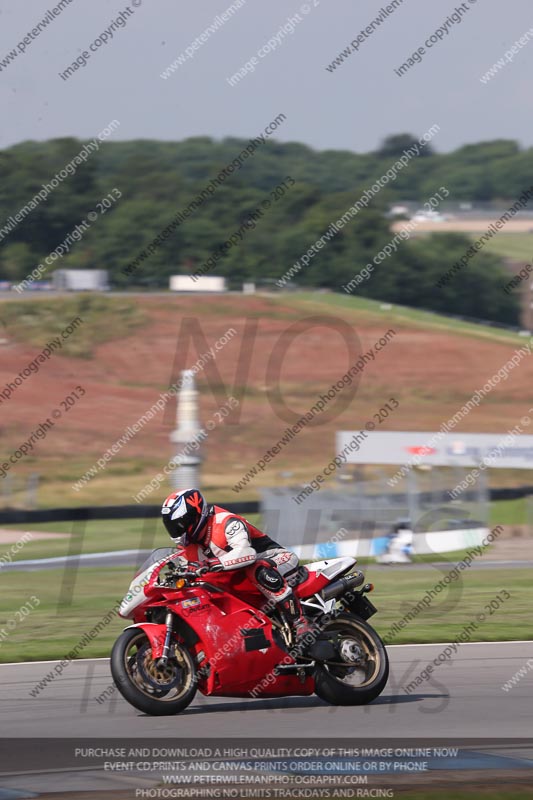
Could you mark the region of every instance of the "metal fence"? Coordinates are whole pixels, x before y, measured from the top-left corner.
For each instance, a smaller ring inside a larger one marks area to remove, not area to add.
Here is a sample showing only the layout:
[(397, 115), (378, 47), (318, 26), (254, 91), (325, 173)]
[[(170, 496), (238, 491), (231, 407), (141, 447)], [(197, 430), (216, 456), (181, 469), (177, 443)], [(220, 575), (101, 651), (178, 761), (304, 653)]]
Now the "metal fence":
[(419, 533), (457, 528), (481, 527), (488, 525), (490, 494), (484, 474), (470, 490), (461, 493), (458, 500), (451, 500), (449, 493), (468, 475), (468, 470), (461, 468), (435, 468), (427, 471), (411, 470), (397, 489), (391, 489), (387, 482), (389, 475), (381, 474), (372, 480), (351, 482), (338, 485), (336, 489), (321, 489), (298, 501), (303, 486), (262, 489), (261, 510), (263, 527), (274, 540), (277, 536), (289, 546), (317, 544), (328, 541), (341, 528), (347, 529), (346, 539), (370, 539), (384, 537), (399, 520), (410, 520), (413, 531)]

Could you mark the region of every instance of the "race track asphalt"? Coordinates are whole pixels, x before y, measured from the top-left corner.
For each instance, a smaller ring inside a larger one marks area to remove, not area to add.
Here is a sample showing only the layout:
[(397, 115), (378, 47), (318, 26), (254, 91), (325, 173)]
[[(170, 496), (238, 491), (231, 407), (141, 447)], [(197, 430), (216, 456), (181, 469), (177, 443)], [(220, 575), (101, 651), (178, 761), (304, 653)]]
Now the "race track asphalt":
[[(530, 787), (533, 773), (533, 668), (533, 642), (466, 643), (460, 646), (456, 654), (436, 667), (431, 679), (407, 694), (404, 689), (425, 666), (443, 652), (446, 644), (402, 645), (388, 647), (392, 674), (383, 695), (366, 707), (331, 707), (315, 697), (264, 700), (210, 699), (198, 695), (188, 709), (174, 717), (148, 717), (131, 707), (116, 692), (110, 693), (111, 678), (107, 659), (75, 661), (34, 697), (30, 693), (46, 674), (53, 672), (55, 661), (0, 665), (0, 702), (2, 729), (0, 744), (0, 800), (21, 800), (52, 791), (54, 800), (70, 796), (85, 800), (88, 796), (108, 800), (124, 800), (139, 796), (140, 787), (151, 792), (161, 783), (163, 772), (107, 772), (103, 762), (96, 768), (74, 757), (75, 747), (82, 744), (121, 746), (133, 739), (140, 745), (188, 746), (201, 743), (225, 746), (269, 739), (275, 745), (317, 743), (322, 747), (339, 739), (348, 746), (376, 742), (380, 746), (400, 745), (426, 747), (436, 743), (461, 746), (458, 758), (430, 762), (429, 771), (418, 775), (384, 774), (380, 780), (401, 781), (459, 781), (518, 782)], [(507, 692), (501, 687), (524, 666), (524, 676)], [(193, 768), (179, 780), (200, 780)], [(96, 698), (108, 689), (111, 697), (98, 703)], [(217, 769), (211, 760), (209, 770)]]
[(533, 668), (507, 693), (502, 687), (530, 658), (533, 666), (533, 642), (491, 643), (467, 643), (460, 646), (456, 654), (437, 667), (429, 679), (408, 694), (402, 688), (444, 650), (444, 644), (404, 645), (390, 646), (391, 675), (384, 693), (370, 705), (363, 707), (331, 707), (315, 697), (262, 700), (202, 697), (199, 693), (189, 708), (176, 717), (147, 717), (133, 708), (115, 691), (110, 698), (100, 703), (96, 700), (112, 683), (107, 659), (74, 661), (34, 698), (29, 693), (47, 673), (53, 671), (55, 661), (0, 665), (0, 704), (3, 730), (11, 737), (124, 737), (169, 736), (205, 737), (276, 736), (299, 737), (327, 736), (348, 737), (364, 730), (367, 737), (429, 736), (434, 737), (533, 737)]

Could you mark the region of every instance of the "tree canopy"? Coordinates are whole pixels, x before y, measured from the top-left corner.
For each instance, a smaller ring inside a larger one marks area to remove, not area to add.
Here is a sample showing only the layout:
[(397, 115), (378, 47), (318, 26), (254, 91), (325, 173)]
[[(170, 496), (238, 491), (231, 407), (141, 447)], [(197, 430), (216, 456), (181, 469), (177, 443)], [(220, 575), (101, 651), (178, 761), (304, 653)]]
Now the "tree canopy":
[[(169, 274), (196, 272), (213, 260), (206, 273), (226, 276), (235, 288), (244, 280), (276, 281), (385, 173), (416, 137), (406, 132), (388, 137), (375, 152), (361, 154), (344, 151), (315, 151), (303, 144), (266, 141), (209, 194), (204, 190), (249, 143), (232, 137), (219, 141), (197, 136), (180, 142), (136, 141), (105, 143), (8, 232), (4, 225), (78, 154), (84, 143), (72, 138), (18, 144), (0, 152), (0, 278), (21, 281), (59, 247), (91, 211), (97, 215), (80, 237), (42, 274), (45, 279), (58, 267), (105, 268), (114, 287), (167, 287)], [(533, 157), (512, 141), (501, 140), (464, 146), (451, 153), (437, 154), (428, 146), (393, 179), (298, 272), (292, 284), (330, 288), (339, 292), (393, 237), (387, 212), (391, 204), (406, 200), (422, 204), (443, 185), (450, 191), (450, 201), (513, 203), (533, 182)], [(360, 295), (514, 324), (518, 319), (517, 300), (501, 291), (506, 277), (499, 259), (480, 251), (448, 286), (436, 289), (435, 282), (469, 249), (470, 241), (465, 236), (440, 234), (404, 241), (355, 291)], [(128, 274), (125, 268), (202, 192), (206, 197)], [(98, 204), (116, 188), (121, 193), (102, 214)]]

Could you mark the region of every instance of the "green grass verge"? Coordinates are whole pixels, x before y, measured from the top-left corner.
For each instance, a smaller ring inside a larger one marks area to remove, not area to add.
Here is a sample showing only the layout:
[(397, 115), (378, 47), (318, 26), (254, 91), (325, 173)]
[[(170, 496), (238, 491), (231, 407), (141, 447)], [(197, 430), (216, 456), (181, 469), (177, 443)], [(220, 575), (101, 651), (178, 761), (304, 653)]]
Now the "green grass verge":
[[(6, 529), (13, 529), (21, 531), (21, 538), (26, 531), (64, 533), (67, 537), (60, 539), (29, 541), (11, 557), (12, 561), (65, 556), (71, 554), (84, 554), (122, 550), (147, 550), (169, 546), (170, 541), (162, 522), (158, 517), (143, 519), (95, 520), (86, 521), (40, 523), (30, 525), (18, 525), (2, 526)], [(252, 524), (258, 524), (259, 514), (251, 514), (246, 516)], [(2, 554), (9, 551), (13, 545), (2, 545)]]
[[(476, 622), (478, 614), (485, 613), (485, 622), (478, 623), (470, 641), (528, 640), (533, 638), (533, 625), (530, 618), (531, 590), (530, 570), (523, 569), (492, 569), (488, 570), (466, 570), (460, 573), (460, 578), (435, 596), (429, 608), (408, 621), (403, 629), (389, 640), (391, 644), (451, 641), (457, 637), (469, 622)], [(395, 569), (373, 573), (371, 566), (366, 574), (375, 584), (375, 592), (370, 596), (380, 613), (371, 619), (380, 635), (386, 636), (392, 625), (407, 614), (450, 570), (446, 567), (401, 572)], [(504, 588), (511, 596), (495, 612), (484, 608)]]
[(0, 318), (4, 325), (7, 336), (17, 341), (26, 342), (39, 347), (43, 347), (61, 333), (76, 317), (81, 317), (82, 323), (66, 338), (62, 340), (61, 353), (71, 356), (88, 358), (92, 355), (94, 348), (97, 344), (128, 336), (132, 331), (147, 322), (147, 317), (133, 299), (108, 297), (98, 294), (76, 294), (78, 295), (58, 298), (33, 298), (31, 303), (24, 300), (11, 300), (2, 303), (0, 307)]
[[(34, 595), (40, 602), (37, 608), (21, 621), (0, 642), (0, 662), (45, 660), (59, 658), (76, 646), (87, 632), (96, 625), (125, 594), (133, 573), (133, 568), (117, 568), (105, 570), (87, 569), (60, 571), (44, 571), (25, 573), (7, 573), (3, 575), (0, 590), (0, 630), (6, 630), (8, 620), (13, 619), (16, 612)], [(79, 653), (79, 658), (109, 655), (113, 642), (127, 623), (116, 617)]]
[(279, 297), (280, 302), (290, 302), (302, 308), (319, 309), (328, 306), (348, 312), (356, 312), (358, 320), (366, 319), (370, 321), (382, 320), (384, 326), (393, 327), (406, 323), (430, 330), (442, 330), (495, 342), (519, 345), (528, 340), (514, 332), (475, 323), (463, 322), (436, 313), (364, 298), (331, 293), (322, 294), (307, 292), (295, 292), (288, 296), (282, 293)]
[[(83, 554), (121, 550), (152, 549), (168, 545), (169, 539), (161, 521), (157, 518), (139, 519), (77, 521), (71, 522), (58, 522), (11, 526), (21, 531), (65, 533), (65, 538), (44, 540), (29, 541), (11, 557), (13, 561), (31, 559), (59, 557), (71, 554)], [(10, 545), (5, 545), (3, 549), (9, 551)]]
[[(28, 573), (5, 572), (0, 585), (0, 662), (52, 659), (60, 657), (74, 647), (93, 626), (97, 624), (125, 593), (133, 573), (133, 568), (114, 569), (46, 570)], [(429, 608), (409, 622), (393, 640), (393, 644), (449, 641), (457, 637), (464, 627), (476, 617), (499, 591), (505, 589), (512, 595), (499, 610), (486, 618), (472, 636), (471, 641), (533, 639), (533, 625), (531, 621), (531, 576), (529, 570), (464, 571), (460, 580), (438, 594)], [(394, 569), (373, 574), (371, 567), (367, 575), (377, 586), (370, 597), (379, 610), (371, 622), (384, 637), (394, 622), (403, 617), (446, 573), (445, 569), (432, 569), (402, 572)], [(116, 617), (80, 652), (79, 657), (108, 657), (114, 639), (126, 623)], [(6, 624), (33, 594), (40, 600), (39, 606), (9, 631)]]
[[(79, 522), (56, 522), (27, 525), (4, 525), (4, 529), (12, 529), (21, 531), (50, 532), (67, 534), (69, 538), (29, 542), (12, 557), (12, 561), (30, 559), (56, 557), (77, 553), (109, 552), (115, 550), (138, 549), (149, 549), (167, 545), (167, 535), (159, 518), (120, 520), (91, 520), (85, 523)], [(525, 523), (527, 518), (525, 497), (515, 500), (496, 501), (490, 505), (490, 527), (500, 524), (516, 525)], [(466, 555), (466, 549), (450, 553), (418, 555), (413, 559), (417, 562), (430, 563), (437, 561), (458, 562)], [(252, 524), (261, 526), (260, 514), (248, 514), (247, 517)], [(373, 563), (374, 559), (360, 559), (361, 564)], [(11, 545), (2, 546), (3, 553), (8, 551)]]
[[(533, 256), (533, 236), (529, 233), (500, 233), (497, 237), (493, 237), (485, 246), (486, 251), (494, 254), (526, 263), (530, 263)], [(472, 234), (470, 238), (474, 241), (479, 238), (479, 234)]]
[(496, 501), (491, 503), (489, 517), (491, 528), (498, 524), (507, 525), (517, 525), (524, 524), (528, 521), (527, 514), (527, 499), (525, 497), (516, 499)]
[(455, 779), (448, 788), (430, 788), (417, 790), (409, 789), (404, 790), (400, 787), (395, 787), (393, 796), (408, 800), (474, 800), (474, 798), (484, 798), (484, 800), (523, 800), (523, 798), (533, 798), (533, 788), (525, 784), (518, 784), (514, 787), (494, 789), (493, 783), (473, 785), (469, 788), (461, 787), (459, 789)]

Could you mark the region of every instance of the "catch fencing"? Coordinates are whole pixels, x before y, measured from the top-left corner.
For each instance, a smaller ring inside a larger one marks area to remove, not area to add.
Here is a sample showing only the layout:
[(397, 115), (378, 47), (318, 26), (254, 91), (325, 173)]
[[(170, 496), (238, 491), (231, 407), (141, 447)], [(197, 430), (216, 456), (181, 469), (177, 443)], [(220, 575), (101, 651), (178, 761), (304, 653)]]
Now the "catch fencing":
[[(345, 551), (348, 542), (359, 542), (359, 555), (373, 554), (385, 548), (388, 535), (399, 521), (409, 520), (415, 534), (426, 534), (426, 552), (433, 552), (434, 531), (448, 531), (452, 549), (460, 549), (456, 543), (464, 541), (464, 546), (475, 543), (475, 537), (464, 534), (455, 537), (454, 532), (487, 530), (491, 495), (484, 474), (475, 486), (461, 495), (460, 500), (451, 502), (449, 492), (468, 474), (464, 468), (441, 468), (429, 470), (411, 470), (396, 490), (387, 485), (388, 474), (377, 471), (377, 476), (370, 480), (361, 480), (357, 473), (341, 475), (333, 489), (319, 488), (302, 501), (302, 486), (263, 489), (261, 503), (262, 525), (270, 536), (284, 542), (289, 548), (299, 550), (302, 557), (308, 557), (311, 548), (315, 548), (315, 557), (332, 557)], [(337, 534), (341, 529), (346, 531), (340, 546)], [(368, 543), (361, 549), (362, 542)]]

